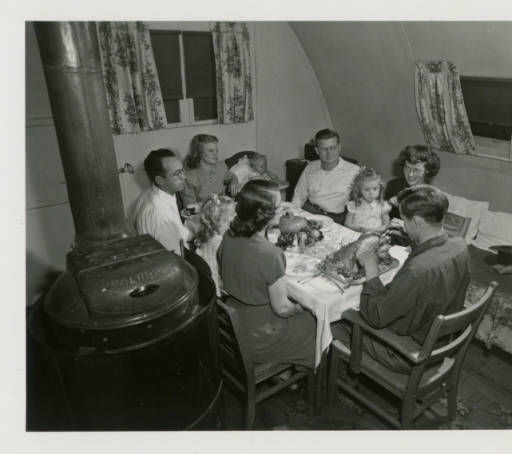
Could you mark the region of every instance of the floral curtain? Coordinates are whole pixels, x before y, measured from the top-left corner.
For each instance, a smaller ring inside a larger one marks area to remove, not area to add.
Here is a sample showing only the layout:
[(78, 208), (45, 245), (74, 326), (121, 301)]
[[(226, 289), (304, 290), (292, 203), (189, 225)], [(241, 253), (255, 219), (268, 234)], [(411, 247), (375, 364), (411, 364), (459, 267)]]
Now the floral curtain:
[(250, 40), (247, 24), (234, 22), (214, 22), (211, 27), (216, 68), (218, 122), (223, 124), (247, 122), (254, 119), (252, 93)]
[(464, 103), (460, 84), (459, 71), (453, 63), (446, 61), (434, 61), (430, 62), (417, 62), (415, 76), (416, 86), (416, 107), (425, 138), (428, 144), (443, 151), (462, 154), (476, 154), (476, 145), (470, 127)]
[(113, 134), (133, 133), (163, 128), (167, 126), (167, 121), (163, 102), (148, 29), (143, 22), (98, 22), (97, 29), (102, 69), (111, 123)]

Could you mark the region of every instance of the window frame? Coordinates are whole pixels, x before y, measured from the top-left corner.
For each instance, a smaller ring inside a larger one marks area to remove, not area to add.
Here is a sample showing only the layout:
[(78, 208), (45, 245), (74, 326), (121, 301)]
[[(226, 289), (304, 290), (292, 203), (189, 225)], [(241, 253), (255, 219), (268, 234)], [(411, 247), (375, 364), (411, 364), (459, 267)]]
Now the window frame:
[[(476, 152), (473, 156), (507, 162), (512, 162), (512, 134), (509, 140), (500, 139), (493, 137), (482, 136), (473, 134), (476, 144)], [(489, 77), (466, 75), (460, 75), (461, 83), (465, 81), (480, 82), (499, 82), (511, 83), (512, 79), (500, 77)], [(468, 114), (468, 121), (471, 127), (471, 121)], [(502, 155), (507, 153), (508, 150), (508, 157), (503, 157)], [(464, 95), (464, 91), (462, 91), (463, 97)], [(473, 133), (473, 128), (471, 128), (472, 133)]]
[[(179, 99), (180, 122), (168, 123), (164, 129), (171, 129), (185, 127), (190, 127), (206, 125), (218, 124), (218, 118), (195, 121), (194, 102), (194, 98), (185, 98), (187, 85), (185, 69), (185, 57), (183, 36), (188, 33), (210, 35), (212, 35), (210, 31), (194, 30), (170, 29), (150, 28), (150, 34), (177, 34), (178, 38), (180, 53), (180, 70), (182, 94), (183, 98)], [(158, 65), (155, 59), (155, 64), (158, 72)]]

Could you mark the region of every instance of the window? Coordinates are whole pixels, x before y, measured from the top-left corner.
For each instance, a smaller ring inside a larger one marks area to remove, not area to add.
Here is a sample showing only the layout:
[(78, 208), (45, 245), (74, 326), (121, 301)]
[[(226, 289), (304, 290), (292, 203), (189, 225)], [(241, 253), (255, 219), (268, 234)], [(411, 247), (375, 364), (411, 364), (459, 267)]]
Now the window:
[(462, 76), (460, 79), (464, 102), (471, 128), (477, 147), (477, 154), (501, 159), (512, 160), (512, 79), (473, 77)]
[(175, 125), (186, 125), (216, 122), (217, 116), (215, 65), (211, 32), (190, 32), (151, 30), (150, 35), (168, 123)]

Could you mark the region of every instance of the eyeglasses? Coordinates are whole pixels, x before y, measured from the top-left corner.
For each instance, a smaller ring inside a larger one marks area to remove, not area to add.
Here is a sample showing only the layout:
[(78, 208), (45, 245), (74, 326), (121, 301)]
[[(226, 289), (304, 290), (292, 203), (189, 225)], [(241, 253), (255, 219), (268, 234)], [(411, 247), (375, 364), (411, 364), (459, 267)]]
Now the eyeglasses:
[(182, 168), (177, 170), (173, 173), (169, 175), (172, 177), (181, 178), (185, 177), (185, 170)]
[(421, 175), (425, 173), (425, 169), (423, 168), (415, 168), (405, 165), (403, 168), (404, 172), (412, 175)]

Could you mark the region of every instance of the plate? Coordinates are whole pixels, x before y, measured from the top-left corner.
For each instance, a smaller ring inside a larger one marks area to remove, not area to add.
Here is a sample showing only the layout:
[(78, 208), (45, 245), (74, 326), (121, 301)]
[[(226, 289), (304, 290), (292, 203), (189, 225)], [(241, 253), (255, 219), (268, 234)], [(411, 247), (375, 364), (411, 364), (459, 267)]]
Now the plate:
[[(379, 276), (394, 268), (398, 267), (400, 263), (396, 258), (392, 258), (392, 261), (388, 264), (379, 263), (378, 266), (378, 270)], [(366, 280), (366, 276), (361, 278), (350, 281), (350, 285), (358, 285), (362, 284), (367, 281)]]
[(324, 228), (332, 225), (334, 223), (333, 219), (327, 216), (321, 215), (320, 215), (309, 214), (304, 216), (306, 219), (320, 222)]
[(286, 274), (291, 277), (295, 277), (300, 278), (312, 276), (319, 274), (318, 264), (322, 261), (317, 258), (302, 254), (290, 252), (285, 252), (286, 262)]

